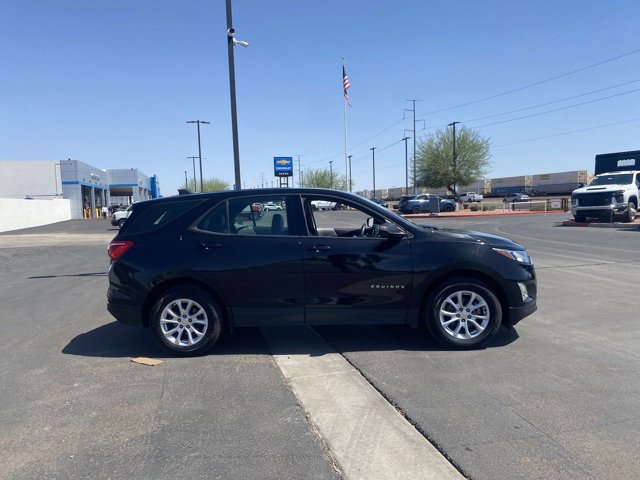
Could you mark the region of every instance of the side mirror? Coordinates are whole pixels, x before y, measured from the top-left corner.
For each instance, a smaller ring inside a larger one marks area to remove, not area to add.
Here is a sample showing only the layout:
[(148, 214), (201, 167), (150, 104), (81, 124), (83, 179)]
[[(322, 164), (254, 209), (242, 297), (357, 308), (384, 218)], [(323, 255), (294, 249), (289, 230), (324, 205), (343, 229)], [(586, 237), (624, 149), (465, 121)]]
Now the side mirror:
[(385, 223), (379, 226), (379, 236), (383, 238), (397, 239), (402, 238), (406, 235), (405, 232), (400, 229), (396, 224), (392, 223)]

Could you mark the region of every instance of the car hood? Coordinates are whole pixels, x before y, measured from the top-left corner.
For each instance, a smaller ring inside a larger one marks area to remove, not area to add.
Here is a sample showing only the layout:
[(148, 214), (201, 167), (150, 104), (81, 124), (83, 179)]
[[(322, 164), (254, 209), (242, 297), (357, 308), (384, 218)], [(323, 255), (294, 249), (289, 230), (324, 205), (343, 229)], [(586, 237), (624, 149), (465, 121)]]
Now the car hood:
[(612, 192), (626, 189), (628, 187), (624, 184), (610, 184), (608, 185), (603, 185), (589, 186), (574, 190), (572, 194), (592, 193), (597, 192)]
[[(438, 229), (434, 230), (433, 234), (441, 238), (445, 241), (455, 241), (478, 244), (484, 244), (492, 247), (505, 248), (515, 250), (526, 250), (523, 246), (503, 237), (482, 232), (472, 231), (457, 229), (447, 229)], [(428, 229), (433, 228), (425, 226)]]

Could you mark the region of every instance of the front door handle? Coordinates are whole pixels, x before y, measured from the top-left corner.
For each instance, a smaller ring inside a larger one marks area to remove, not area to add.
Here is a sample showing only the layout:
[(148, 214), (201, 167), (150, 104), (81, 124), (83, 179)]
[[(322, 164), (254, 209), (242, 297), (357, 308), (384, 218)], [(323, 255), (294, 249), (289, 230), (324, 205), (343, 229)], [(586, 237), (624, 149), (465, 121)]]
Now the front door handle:
[(200, 244), (200, 248), (206, 251), (212, 250), (215, 249), (222, 247), (222, 243), (216, 242), (204, 242)]
[(310, 247), (309, 246), (308, 250), (314, 252), (318, 253), (330, 251), (331, 247), (327, 245), (314, 245)]

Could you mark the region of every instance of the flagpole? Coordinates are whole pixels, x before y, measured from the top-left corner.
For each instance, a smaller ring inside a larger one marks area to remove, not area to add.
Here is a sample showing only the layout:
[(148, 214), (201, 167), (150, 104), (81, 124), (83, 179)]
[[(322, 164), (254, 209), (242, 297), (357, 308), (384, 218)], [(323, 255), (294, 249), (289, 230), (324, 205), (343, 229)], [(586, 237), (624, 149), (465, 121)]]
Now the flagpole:
[[(351, 179), (349, 178), (348, 161), (348, 139), (347, 116), (347, 98), (343, 98), (344, 104), (344, 145), (345, 167), (345, 177), (347, 181), (348, 185), (348, 190), (351, 194)], [(342, 61), (343, 75), (344, 73), (344, 57), (342, 57)], [(343, 81), (344, 83), (344, 76)]]

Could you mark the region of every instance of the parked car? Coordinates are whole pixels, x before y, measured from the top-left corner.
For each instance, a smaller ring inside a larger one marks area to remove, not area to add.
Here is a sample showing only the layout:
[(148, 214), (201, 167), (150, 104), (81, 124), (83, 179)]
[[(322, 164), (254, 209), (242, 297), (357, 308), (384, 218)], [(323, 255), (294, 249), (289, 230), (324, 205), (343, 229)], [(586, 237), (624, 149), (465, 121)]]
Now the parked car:
[[(502, 325), (510, 327), (536, 310), (536, 271), (524, 247), (504, 238), (487, 234), (419, 225), (355, 195), (328, 189), (247, 190), (166, 197), (134, 204), (130, 217), (108, 247), (110, 260), (107, 310), (123, 324), (150, 328), (161, 343), (178, 354), (200, 354), (210, 349), (224, 333), (237, 327), (279, 324), (288, 325), (390, 323), (426, 326), (433, 337), (448, 348), (461, 349), (479, 348), (487, 344)], [(253, 204), (271, 201), (285, 206), (283, 213), (273, 212), (258, 219), (247, 219), (241, 214)], [(349, 206), (348, 214), (317, 213), (311, 205), (319, 200)]]
[[(438, 213), (438, 209), (435, 205), (439, 205), (439, 211), (444, 212), (451, 212), (455, 210), (456, 205), (454, 200), (441, 198), (432, 194), (421, 194), (414, 196), (409, 196), (401, 198), (399, 205), (399, 212), (407, 214), (432, 213)], [(406, 198), (404, 202), (402, 200)]]
[(465, 192), (459, 196), (461, 202), (465, 203), (482, 202), (483, 200), (483, 196), (484, 195), (473, 192)]
[(525, 202), (530, 200), (529, 195), (522, 193), (511, 193), (509, 194), (504, 197), (503, 202), (508, 203), (521, 202)]
[(335, 210), (338, 208), (338, 204), (336, 202), (323, 200), (316, 200), (311, 203), (311, 207), (315, 210)]
[(268, 202), (270, 203), (266, 203), (262, 206), (264, 211), (283, 211), (282, 206), (276, 204), (272, 202)]
[(118, 226), (120, 229), (129, 216), (131, 212), (132, 205), (128, 205), (124, 210), (118, 210), (113, 213), (111, 217), (111, 224), (114, 226)]
[(371, 198), (370, 200), (375, 203), (385, 208), (388, 208), (388, 203), (385, 201), (379, 198)]

